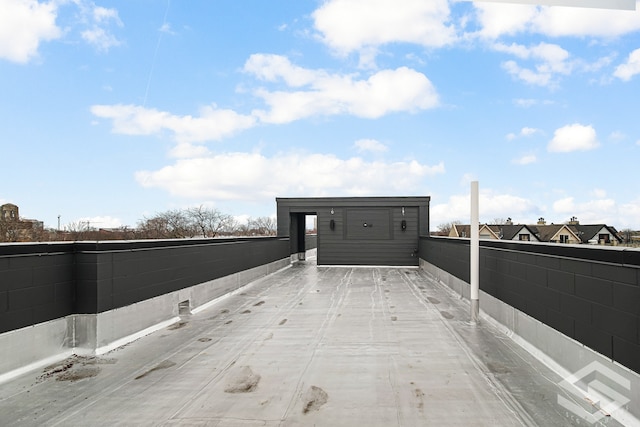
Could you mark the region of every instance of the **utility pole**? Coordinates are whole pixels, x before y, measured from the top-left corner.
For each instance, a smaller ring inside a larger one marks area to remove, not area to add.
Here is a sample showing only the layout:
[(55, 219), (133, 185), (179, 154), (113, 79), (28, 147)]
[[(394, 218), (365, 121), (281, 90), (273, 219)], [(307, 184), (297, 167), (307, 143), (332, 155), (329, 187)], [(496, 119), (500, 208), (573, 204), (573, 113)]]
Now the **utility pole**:
[(57, 230), (60, 231), (60, 223), (61, 215), (59, 214), (57, 218), (58, 218), (58, 221)]

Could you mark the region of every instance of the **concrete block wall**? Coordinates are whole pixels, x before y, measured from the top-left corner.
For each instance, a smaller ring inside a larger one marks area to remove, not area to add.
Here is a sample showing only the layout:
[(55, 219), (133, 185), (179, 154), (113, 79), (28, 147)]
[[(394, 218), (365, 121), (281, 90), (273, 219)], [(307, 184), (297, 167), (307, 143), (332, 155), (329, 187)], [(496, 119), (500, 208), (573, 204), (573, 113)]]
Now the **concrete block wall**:
[[(639, 374), (640, 372), (640, 250), (620, 248), (490, 241), (481, 241), (480, 258), (480, 286), (481, 290)], [(435, 238), (422, 238), (420, 248), (420, 256), (427, 262), (468, 283), (469, 279), (469, 241), (465, 239)]]
[(13, 244), (0, 244), (0, 334), (6, 332), (75, 314), (96, 314), (119, 308), (270, 263), (289, 257), (289, 239), (272, 237), (248, 239), (203, 239), (139, 241)]
[(53, 244), (0, 244), (0, 333), (63, 317), (73, 313), (75, 301), (75, 278), (73, 245), (68, 243), (55, 243)]
[(26, 371), (48, 365), (73, 354), (99, 354), (178, 321), (182, 305), (187, 302), (189, 309), (202, 309), (215, 299), (235, 291), (254, 280), (289, 266), (289, 241), (285, 238), (256, 238), (252, 239), (236, 239), (65, 243), (57, 244), (16, 244), (0, 245), (0, 382)]

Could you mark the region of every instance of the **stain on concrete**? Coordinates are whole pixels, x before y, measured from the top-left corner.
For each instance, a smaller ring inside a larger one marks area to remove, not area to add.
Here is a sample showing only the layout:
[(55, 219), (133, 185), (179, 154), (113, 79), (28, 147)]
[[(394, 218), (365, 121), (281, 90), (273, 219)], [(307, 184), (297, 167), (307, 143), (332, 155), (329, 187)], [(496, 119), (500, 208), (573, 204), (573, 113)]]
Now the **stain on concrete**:
[(433, 304), (439, 304), (442, 302), (436, 298), (432, 297), (427, 297), (427, 300)]
[(231, 324), (232, 322), (232, 320), (227, 320), (229, 321), (225, 322), (225, 325)]
[(453, 319), (454, 319), (455, 316), (446, 311), (440, 311), (440, 313), (442, 316), (443, 317), (450, 320)]
[(424, 410), (424, 398), (425, 394), (424, 393), (420, 388), (416, 388), (414, 391), (414, 396), (416, 397), (417, 401), (417, 406), (420, 411)]
[(511, 372), (509, 368), (499, 363), (493, 362), (487, 362), (487, 367), (491, 373), (496, 374), (506, 374)]
[(392, 316), (391, 319), (393, 321), (397, 321), (397, 316)]
[(280, 326), (284, 325), (288, 320), (289, 319), (284, 318), (286, 319), (281, 320), (279, 323)]
[(82, 366), (67, 370), (56, 377), (56, 381), (68, 381), (72, 382), (87, 378), (95, 377), (101, 372), (101, 368), (97, 366)]
[(213, 339), (207, 337), (203, 337), (198, 339), (199, 342), (209, 342)]
[(95, 377), (100, 373), (101, 369), (98, 365), (111, 364), (115, 364), (118, 360), (114, 358), (102, 358), (95, 356), (80, 356), (74, 355), (60, 362), (48, 366), (43, 369), (44, 373), (35, 380), (38, 383), (53, 377), (58, 381), (75, 381), (86, 378)]
[(303, 409), (303, 414), (306, 414), (312, 411), (317, 411), (324, 405), (328, 402), (328, 395), (322, 388), (312, 385), (306, 393), (305, 393)]
[(266, 301), (259, 301), (259, 302), (254, 304), (255, 307), (260, 306), (266, 303), (264, 302)]
[(225, 393), (247, 393), (252, 392), (256, 389), (259, 382), (261, 378), (261, 376), (253, 372), (249, 366), (244, 366), (239, 368), (232, 380), (225, 389)]
[(44, 368), (44, 373), (38, 377), (37, 376), (36, 382), (38, 383), (48, 379), (54, 376), (65, 372), (73, 367), (74, 363), (71, 357), (63, 361), (56, 364), (50, 365)]
[(224, 309), (219, 312), (222, 314), (228, 314), (229, 312), (229, 310), (228, 309)]
[(247, 310), (249, 309), (242, 311), (241, 314), (247, 314), (251, 313), (251, 310)]
[(189, 322), (184, 321), (180, 321), (171, 325), (166, 329), (170, 330), (175, 330), (180, 329), (186, 326)]
[(161, 370), (167, 369), (176, 365), (176, 363), (169, 360), (165, 360), (156, 366), (150, 369), (134, 378), (136, 380), (141, 379), (149, 375), (154, 372)]

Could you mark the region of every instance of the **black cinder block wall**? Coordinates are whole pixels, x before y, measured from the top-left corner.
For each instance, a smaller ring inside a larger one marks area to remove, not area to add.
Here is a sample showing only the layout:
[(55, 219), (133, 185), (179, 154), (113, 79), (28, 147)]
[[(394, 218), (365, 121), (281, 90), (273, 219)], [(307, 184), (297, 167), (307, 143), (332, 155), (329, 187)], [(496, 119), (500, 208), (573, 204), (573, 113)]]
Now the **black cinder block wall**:
[(9, 331), (74, 314), (94, 314), (118, 308), (289, 257), (289, 239), (272, 237), (247, 239), (201, 239), (152, 241), (50, 243), (34, 244), (0, 244), (0, 333)]
[[(640, 251), (633, 249), (606, 247), (524, 243), (483, 240), (480, 244), (480, 286), (482, 290), (636, 372), (640, 374)], [(422, 237), (420, 244), (420, 256), (426, 261), (450, 273), (469, 283), (469, 239), (433, 238)]]
[(0, 333), (20, 328), (72, 314), (74, 309), (75, 283), (74, 258), (73, 244), (68, 243), (48, 244), (0, 244)]

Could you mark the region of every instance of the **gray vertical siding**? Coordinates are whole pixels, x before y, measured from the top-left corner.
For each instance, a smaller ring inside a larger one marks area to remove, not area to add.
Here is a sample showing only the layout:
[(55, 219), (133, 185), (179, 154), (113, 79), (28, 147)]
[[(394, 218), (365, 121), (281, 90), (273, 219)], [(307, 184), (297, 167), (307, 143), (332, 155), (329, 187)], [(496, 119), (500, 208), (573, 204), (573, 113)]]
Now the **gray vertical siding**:
[[(418, 243), (418, 208), (406, 208), (404, 217), (400, 207), (386, 208), (365, 209), (359, 208), (336, 208), (333, 215), (323, 212), (318, 215), (318, 263), (324, 265), (400, 265), (413, 266), (418, 265), (419, 259), (417, 255)], [(401, 226), (402, 220), (406, 221), (406, 229), (402, 230)], [(336, 223), (332, 231), (330, 224), (331, 219)], [(364, 227), (365, 222), (368, 226)]]
[[(310, 214), (317, 215), (318, 232), (317, 241), (319, 265), (377, 265), (416, 266), (420, 263), (417, 255), (419, 235), (428, 233), (429, 225), (429, 197), (347, 197), (345, 198), (278, 198), (278, 235), (291, 237), (293, 254), (298, 251), (294, 241), (295, 223), (300, 221), (299, 215)], [(402, 229), (402, 220), (406, 221), (406, 228)], [(371, 226), (363, 227), (364, 222)], [(402, 213), (404, 207), (404, 217)]]
[[(640, 251), (621, 248), (486, 241), (481, 241), (480, 260), (480, 289), (636, 372), (640, 373)], [(426, 261), (465, 281), (469, 282), (469, 241), (465, 239), (431, 238), (422, 238), (420, 244), (420, 256)]]

